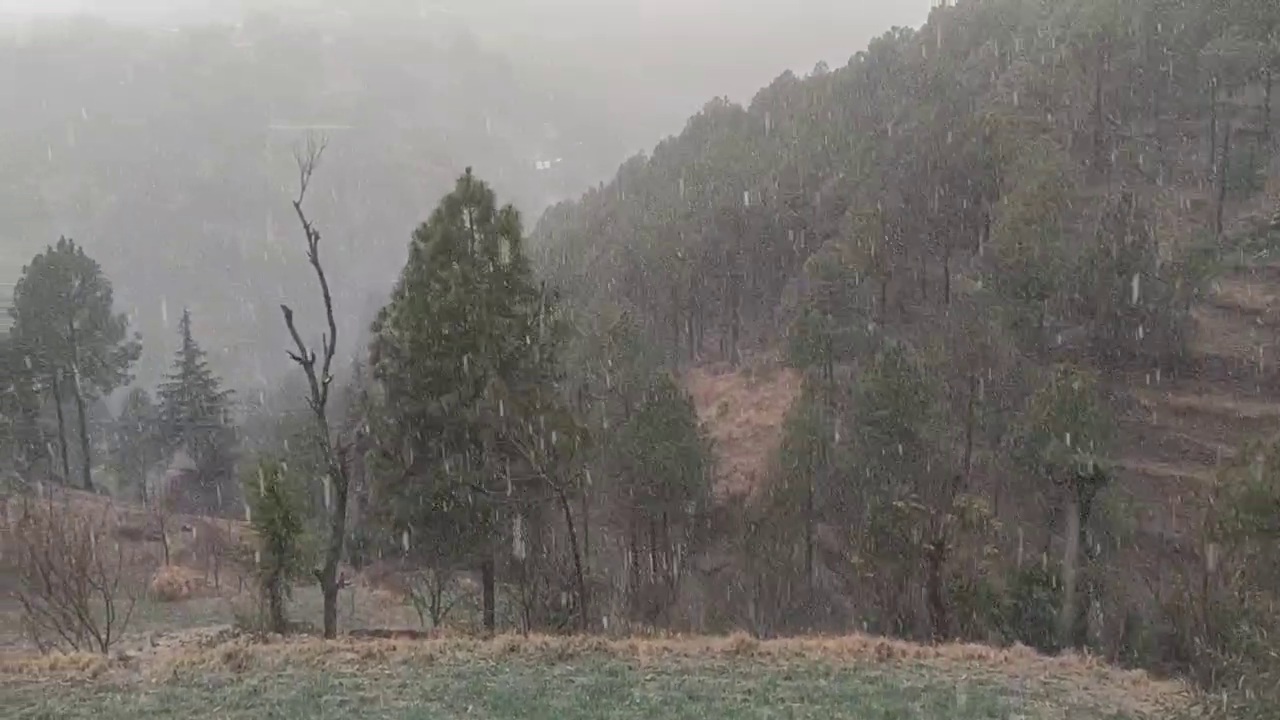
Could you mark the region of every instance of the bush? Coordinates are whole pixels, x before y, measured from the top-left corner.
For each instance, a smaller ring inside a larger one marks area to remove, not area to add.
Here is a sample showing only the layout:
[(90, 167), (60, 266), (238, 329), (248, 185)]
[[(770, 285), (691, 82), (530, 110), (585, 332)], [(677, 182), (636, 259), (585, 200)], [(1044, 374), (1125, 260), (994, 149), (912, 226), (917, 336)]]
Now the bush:
[(42, 651), (63, 647), (79, 651), (95, 651), (106, 654), (128, 626), (138, 595), (138, 583), (130, 572), (139, 558), (120, 543), (113, 541), (108, 524), (109, 508), (98, 517), (76, 512), (68, 505), (59, 506), (51, 499), (46, 503), (28, 503), (15, 526), (13, 534), (19, 583), (16, 595), (22, 607), (24, 622), (32, 639)]
[(150, 595), (153, 599), (163, 602), (177, 602), (189, 599), (202, 589), (205, 583), (204, 578), (189, 570), (180, 566), (167, 565), (160, 568), (152, 577), (150, 584)]
[(258, 556), (256, 566), (257, 584), (266, 626), (273, 632), (285, 634), (289, 627), (285, 604), (291, 596), (291, 583), (305, 573), (302, 548), (303, 523), (301, 502), (293, 488), (289, 485), (281, 463), (269, 460), (259, 462), (256, 475), (246, 482), (245, 495), (249, 502), (251, 522), (258, 539)]

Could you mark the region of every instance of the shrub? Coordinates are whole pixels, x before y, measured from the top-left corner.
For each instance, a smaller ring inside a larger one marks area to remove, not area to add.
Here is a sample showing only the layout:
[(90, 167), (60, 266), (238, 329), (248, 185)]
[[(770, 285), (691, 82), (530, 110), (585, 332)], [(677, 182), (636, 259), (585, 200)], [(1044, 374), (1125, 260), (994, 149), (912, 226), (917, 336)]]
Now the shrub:
[(256, 578), (265, 623), (272, 632), (285, 634), (289, 626), (285, 605), (291, 594), (291, 583), (305, 573), (302, 548), (303, 522), (302, 503), (289, 483), (280, 462), (265, 459), (259, 463), (255, 477), (246, 482), (245, 494), (250, 506), (251, 522), (258, 539), (258, 557), (256, 565)]
[(13, 533), (19, 581), (17, 596), (22, 608), (25, 625), (33, 640), (42, 651), (60, 647), (106, 654), (128, 626), (138, 595), (138, 584), (130, 571), (138, 558), (123, 545), (113, 540), (108, 525), (108, 508), (99, 518), (77, 513), (65, 505), (60, 507), (51, 499), (46, 503), (28, 503), (16, 525)]

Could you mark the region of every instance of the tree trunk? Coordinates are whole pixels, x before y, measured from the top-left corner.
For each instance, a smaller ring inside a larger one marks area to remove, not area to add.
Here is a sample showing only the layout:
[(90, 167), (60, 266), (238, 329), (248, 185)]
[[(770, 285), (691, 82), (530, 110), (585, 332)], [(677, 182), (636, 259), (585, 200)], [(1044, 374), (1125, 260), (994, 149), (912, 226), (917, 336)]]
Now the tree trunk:
[(927, 286), (927, 262), (926, 251), (922, 248), (919, 254), (919, 277), (921, 296), (923, 301), (928, 301)]
[(70, 477), (69, 456), (66, 435), (65, 420), (62, 395), (61, 390), (62, 374), (60, 370), (55, 369), (52, 376), (51, 389), (55, 404), (58, 432), (58, 436), (63, 475), (63, 482), (70, 483)]
[(649, 578), (650, 582), (654, 581), (657, 576), (659, 567), (658, 553), (657, 520), (651, 517), (649, 520)]
[(1210, 117), (1209, 140), (1209, 157), (1208, 170), (1211, 175), (1214, 173), (1218, 165), (1216, 156), (1217, 150), (1217, 86), (1216, 77), (1210, 81)]
[(971, 477), (976, 419), (976, 396), (977, 376), (971, 372), (969, 377), (968, 400), (967, 405), (965, 435), (965, 448), (963, 460), (963, 480), (966, 485)]
[(494, 634), (496, 627), (496, 611), (495, 565), (491, 550), (487, 548), (484, 551), (485, 555), (480, 564), (482, 591), (482, 616), (484, 629), (490, 635)]
[(678, 367), (680, 355), (680, 346), (682, 338), (681, 320), (681, 311), (679, 299), (679, 290), (678, 285), (673, 284), (671, 291), (671, 327), (673, 347), (673, 353), (672, 355), (673, 365)]
[(1227, 175), (1229, 171), (1229, 159), (1228, 155), (1231, 135), (1231, 125), (1228, 120), (1224, 128), (1220, 162), (1218, 168), (1218, 195), (1215, 216), (1215, 237), (1221, 237), (1223, 230), (1223, 222), (1227, 188)]
[(932, 541), (926, 551), (927, 570), (926, 591), (933, 639), (936, 643), (945, 641), (950, 635), (949, 622), (943, 590), (942, 575), (946, 557), (946, 541), (942, 537)]
[(288, 630), (288, 624), (283, 601), (283, 582), (280, 568), (273, 568), (266, 584), (266, 598), (269, 624), (273, 633), (284, 635)]
[(1263, 126), (1262, 130), (1264, 143), (1264, 146), (1269, 154), (1271, 146), (1271, 115), (1273, 83), (1273, 75), (1272, 71), (1269, 67), (1265, 72), (1265, 84), (1264, 103)]
[(334, 479), (335, 491), (335, 504), (330, 517), (330, 535), (325, 554), (325, 561), (319, 578), (323, 597), (323, 610), (324, 638), (335, 639), (337, 631), (337, 609), (339, 585), (338, 572), (346, 530), (346, 515), (348, 499), (348, 486), (345, 478), (340, 481)]
[(730, 362), (735, 368), (741, 363), (741, 357), (739, 347), (742, 321), (740, 309), (741, 302), (739, 280), (735, 274), (732, 283), (730, 317)]
[(811, 593), (813, 588), (814, 568), (814, 547), (815, 543), (814, 532), (814, 500), (813, 473), (809, 472), (807, 477), (805, 505), (805, 567), (806, 589)]
[(579, 547), (576, 529), (568, 499), (563, 491), (557, 487), (556, 492), (562, 510), (571, 547), (574, 565), (575, 579), (579, 595), (580, 628), (583, 633), (587, 632), (589, 625), (588, 598), (582, 554)]
[(582, 489), (581, 503), (582, 523), (582, 552), (583, 556), (584, 572), (590, 567), (591, 559), (590, 528), (589, 501), (590, 489), (589, 485)]
[(638, 598), (638, 592), (641, 585), (640, 580), (640, 564), (638, 542), (636, 526), (636, 520), (633, 514), (629, 526), (629, 538), (628, 536), (629, 547), (630, 594), (633, 604)]
[(80, 444), (82, 455), (82, 479), (85, 490), (90, 492), (94, 491), (91, 474), (91, 450), (87, 424), (85, 403), (79, 388), (73, 386), (72, 390), (77, 409), (78, 419), (78, 427), (80, 435)]
[(1106, 62), (1106, 52), (1100, 44), (1097, 50), (1094, 95), (1094, 139), (1095, 170), (1100, 171), (1107, 165), (1105, 149), (1105, 137), (1103, 99), (1103, 75)]
[[(167, 518), (163, 509), (159, 509), (156, 515), (159, 528), (163, 554), (164, 566), (168, 567), (171, 563), (170, 541), (169, 539)], [(267, 585), (270, 589), (270, 584)]]
[(948, 306), (951, 304), (951, 285), (952, 281), (951, 274), (951, 247), (950, 242), (947, 242), (944, 248), (943, 266), (944, 272), (944, 304)]
[(1073, 646), (1076, 615), (1076, 580), (1081, 528), (1080, 509), (1077, 491), (1074, 485), (1069, 490), (1069, 498), (1066, 510), (1068, 523), (1065, 537), (1062, 567), (1062, 589), (1063, 593), (1059, 623), (1059, 646), (1064, 649)]
[(72, 374), (73, 378), (72, 391), (77, 410), (82, 458), (82, 478), (85, 489), (90, 492), (94, 490), (91, 475), (91, 452), (88, 431), (85, 405), (81, 388), (81, 378), (78, 361), (78, 349), (74, 322), (68, 322), (69, 342), (72, 358)]

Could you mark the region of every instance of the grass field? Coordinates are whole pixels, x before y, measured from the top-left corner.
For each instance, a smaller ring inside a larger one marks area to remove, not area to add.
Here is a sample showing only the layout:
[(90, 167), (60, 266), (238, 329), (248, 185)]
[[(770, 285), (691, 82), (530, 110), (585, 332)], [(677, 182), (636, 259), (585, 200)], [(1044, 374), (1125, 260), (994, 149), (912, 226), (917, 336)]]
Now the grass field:
[(346, 640), (330, 643), (307, 639), (258, 643), (242, 639), (207, 640), (113, 661), (84, 656), (0, 660), (0, 704), (7, 719), (255, 718), (523, 718), (543, 720), (586, 718), (931, 718), (961, 720), (984, 718), (1071, 719), (1168, 718), (1187, 700), (1180, 685), (1150, 680), (1145, 674), (1118, 671), (1083, 658), (1044, 658), (1022, 649), (1003, 651), (971, 646), (928, 648), (866, 638), (757, 642), (748, 638), (610, 641), (591, 639), (501, 638), (494, 640)]

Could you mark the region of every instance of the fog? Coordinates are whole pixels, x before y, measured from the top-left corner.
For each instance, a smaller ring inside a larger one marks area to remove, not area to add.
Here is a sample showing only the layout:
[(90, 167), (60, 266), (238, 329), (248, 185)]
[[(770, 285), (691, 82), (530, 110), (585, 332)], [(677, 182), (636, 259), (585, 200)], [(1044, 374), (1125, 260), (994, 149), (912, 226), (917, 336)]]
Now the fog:
[(295, 189), (292, 149), (317, 127), (331, 144), (311, 201), (325, 234), (347, 358), (363, 345), (361, 334), (397, 277), (410, 233), (468, 165), (523, 211), (527, 229), (547, 205), (579, 194), (611, 176), (622, 161), (682, 128), (687, 118), (716, 95), (743, 102), (787, 68), (805, 74), (819, 61), (838, 66), (889, 26), (921, 23), (929, 0), (799, 0), (768, 4), (723, 0), (485, 0), (257, 0), (0, 0), (0, 61), (15, 84), (0, 97), (0, 297), (35, 252), (64, 235), (76, 239), (101, 264), (146, 348), (136, 374), (148, 386), (161, 376), (177, 343), (176, 320), (186, 307), (216, 370), (242, 391), (275, 386), (289, 367), (277, 304), (287, 298), (318, 328), (312, 283), (289, 202)]

